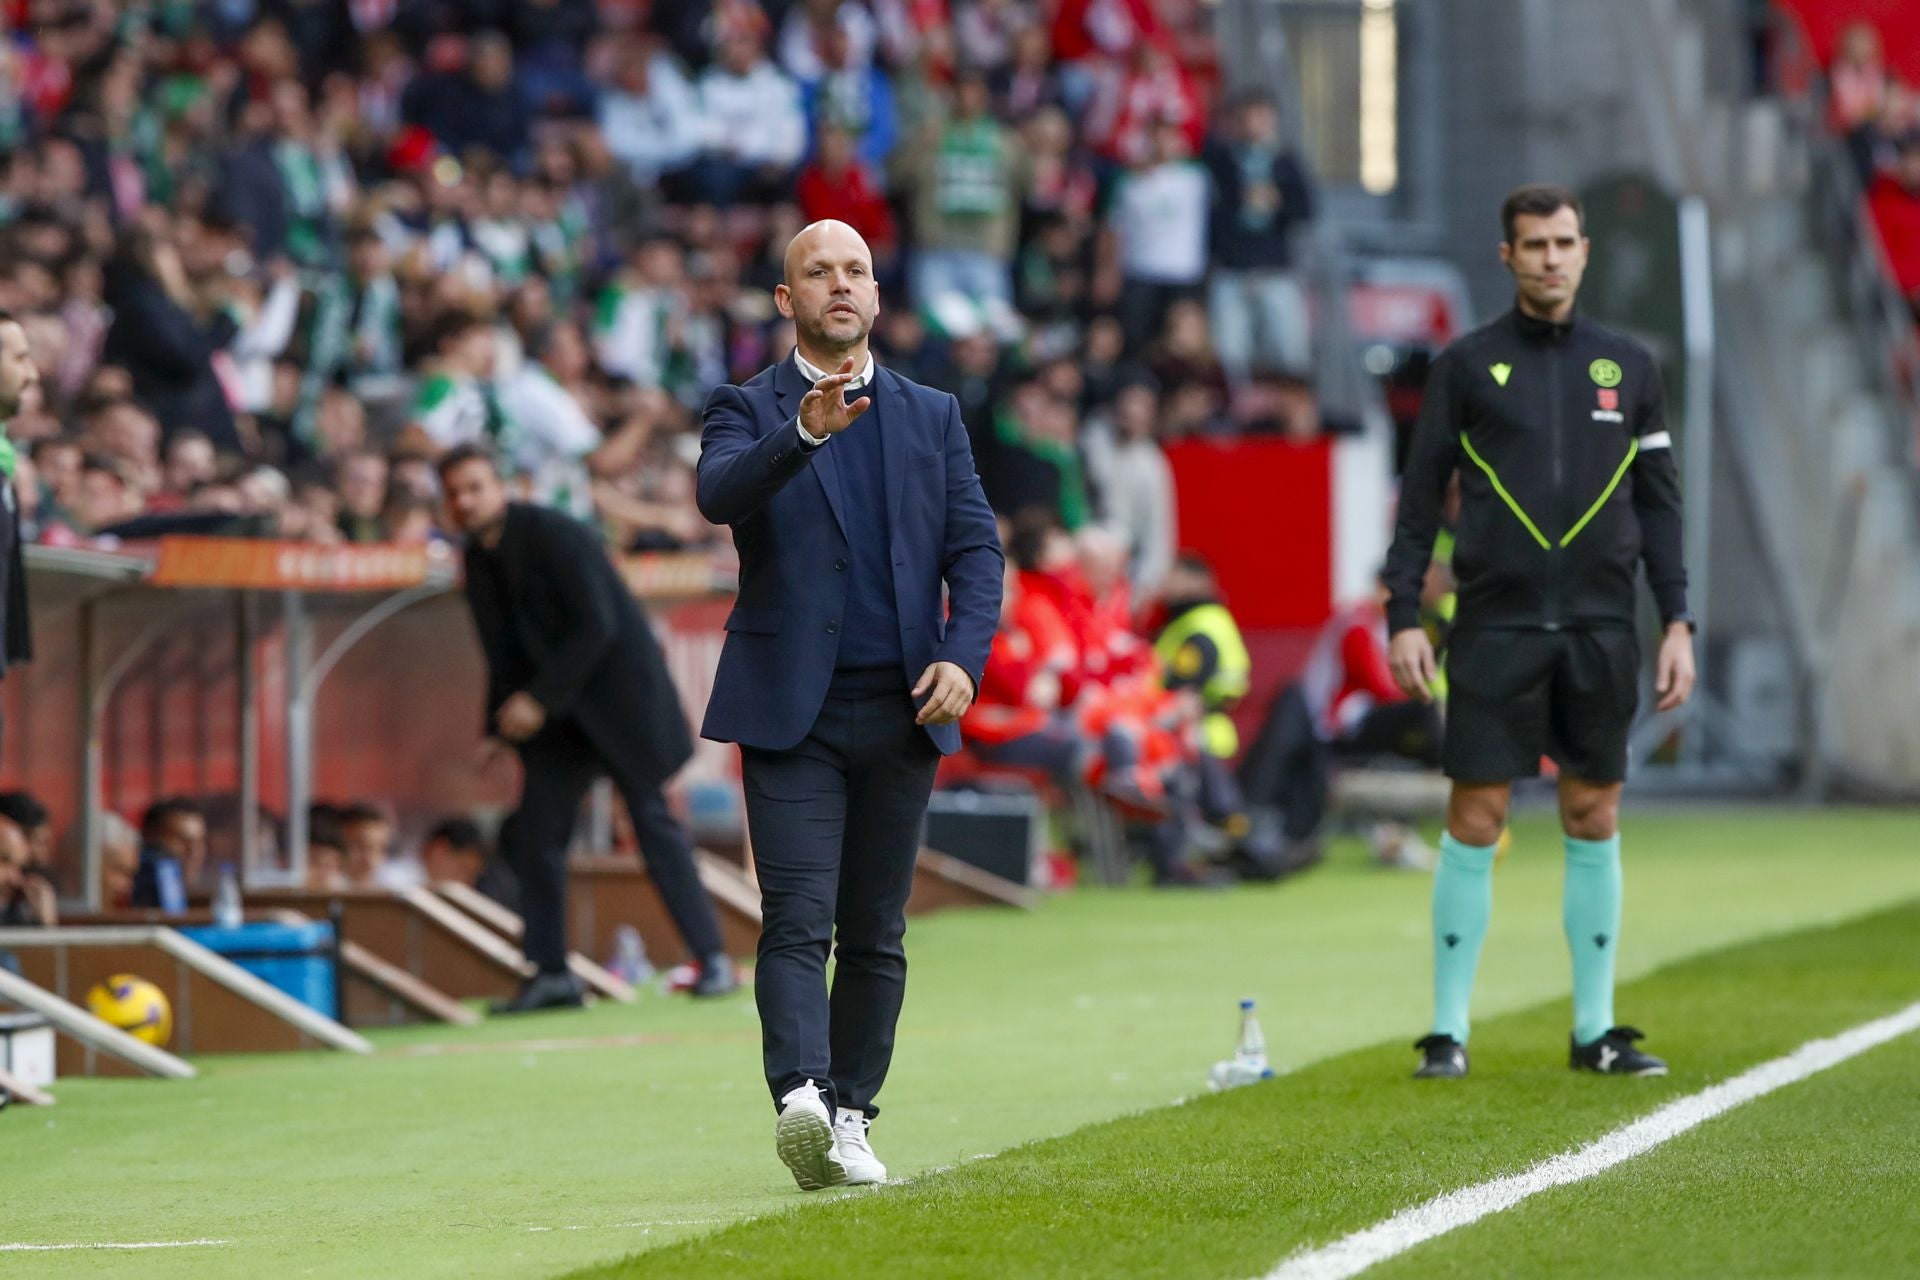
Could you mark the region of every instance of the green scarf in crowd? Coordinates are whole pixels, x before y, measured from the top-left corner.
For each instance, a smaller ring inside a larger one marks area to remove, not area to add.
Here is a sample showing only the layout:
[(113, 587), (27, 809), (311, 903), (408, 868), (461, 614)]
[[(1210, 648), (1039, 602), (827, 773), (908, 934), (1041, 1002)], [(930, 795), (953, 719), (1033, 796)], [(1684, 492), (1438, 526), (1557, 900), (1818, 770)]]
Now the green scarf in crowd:
[(1005, 167), (1005, 143), (1001, 127), (991, 119), (949, 122), (939, 138), (934, 175), (934, 199), (943, 217), (966, 219), (996, 217), (1008, 210), (1010, 194)]
[(1054, 466), (1059, 478), (1057, 505), (1061, 526), (1069, 532), (1076, 532), (1091, 520), (1092, 510), (1084, 466), (1076, 448), (1072, 445), (1035, 436), (1010, 410), (1003, 410), (994, 415), (995, 434), (1000, 441), (1022, 450)]

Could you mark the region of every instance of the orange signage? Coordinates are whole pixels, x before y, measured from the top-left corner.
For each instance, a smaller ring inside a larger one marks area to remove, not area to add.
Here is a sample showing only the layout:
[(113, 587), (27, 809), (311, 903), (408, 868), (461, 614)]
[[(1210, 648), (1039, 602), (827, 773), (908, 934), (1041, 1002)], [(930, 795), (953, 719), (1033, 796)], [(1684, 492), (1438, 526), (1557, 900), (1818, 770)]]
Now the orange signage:
[(680, 552), (633, 553), (617, 560), (617, 566), (630, 592), (643, 600), (655, 600), (696, 598), (733, 589), (733, 575), (716, 565), (714, 558), (704, 553)]
[(189, 588), (292, 589), (315, 591), (383, 591), (419, 585), (426, 577), (429, 561), (425, 547), (392, 545), (323, 546), (306, 543), (220, 537), (172, 536), (159, 540), (157, 561), (149, 581), (158, 586)]

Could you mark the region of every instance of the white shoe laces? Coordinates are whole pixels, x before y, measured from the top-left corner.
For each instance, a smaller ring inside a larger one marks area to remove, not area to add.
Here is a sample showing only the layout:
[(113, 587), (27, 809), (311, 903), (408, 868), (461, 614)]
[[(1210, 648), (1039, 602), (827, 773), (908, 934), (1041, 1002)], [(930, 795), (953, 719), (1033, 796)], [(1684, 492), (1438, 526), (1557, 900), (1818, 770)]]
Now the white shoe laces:
[(869, 1160), (878, 1160), (868, 1141), (867, 1131), (871, 1122), (869, 1117), (860, 1112), (843, 1112), (836, 1117), (833, 1127), (837, 1142), (845, 1152)]

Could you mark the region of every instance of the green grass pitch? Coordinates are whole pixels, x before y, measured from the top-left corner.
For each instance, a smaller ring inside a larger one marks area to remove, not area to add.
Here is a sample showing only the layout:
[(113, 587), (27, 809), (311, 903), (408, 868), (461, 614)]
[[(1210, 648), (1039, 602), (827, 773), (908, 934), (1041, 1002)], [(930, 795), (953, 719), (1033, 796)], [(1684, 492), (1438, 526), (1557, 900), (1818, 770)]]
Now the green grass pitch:
[[(1079, 892), (1031, 914), (960, 912), (913, 923), (909, 1001), (874, 1143), (904, 1185), (803, 1197), (773, 1157), (750, 998), (699, 1006), (665, 998), (459, 1030), (377, 1032), (378, 1055), (207, 1058), (197, 1082), (65, 1081), (57, 1108), (0, 1114), (0, 1246), (221, 1239), (222, 1245), (141, 1253), (0, 1251), (3, 1276), (589, 1276), (1258, 1276), (1300, 1245), (1323, 1243), (1439, 1193), (1525, 1167), (1747, 1066), (1920, 999), (1920, 907), (1920, 862), (1913, 813), (1772, 811), (1641, 813), (1626, 825), (1628, 907), (1619, 1016), (1646, 1027), (1676, 1068), (1666, 1081), (1597, 1080), (1568, 1073), (1558, 838), (1544, 819), (1525, 819), (1496, 878), (1496, 913), (1476, 1005), (1475, 1076), (1462, 1087), (1408, 1081), (1427, 1006), (1426, 878), (1373, 870), (1352, 846), (1299, 883), (1221, 893)], [(1749, 1105), (1590, 1181), (1548, 1193), (1381, 1266), (1373, 1275), (1908, 1275), (1920, 1270), (1913, 1188), (1920, 1185), (1920, 1038), (1909, 1037)], [(1282, 1079), (1176, 1107), (1231, 1048), (1238, 996), (1256, 995)]]

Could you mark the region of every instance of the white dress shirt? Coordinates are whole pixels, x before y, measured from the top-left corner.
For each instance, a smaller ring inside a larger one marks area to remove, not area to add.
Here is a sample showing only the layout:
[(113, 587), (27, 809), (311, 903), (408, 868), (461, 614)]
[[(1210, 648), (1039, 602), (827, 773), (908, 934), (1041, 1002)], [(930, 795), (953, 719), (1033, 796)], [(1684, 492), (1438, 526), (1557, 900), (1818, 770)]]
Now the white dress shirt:
[[(810, 386), (830, 375), (830, 371), (819, 369), (806, 359), (796, 347), (792, 356), (797, 370)], [(875, 363), (870, 350), (864, 368), (843, 386), (843, 394), (849, 394), (859, 391), (872, 381), (875, 375)], [(804, 447), (811, 449), (823, 446), (830, 436), (813, 436), (801, 423), (797, 414), (793, 423), (801, 438)]]

